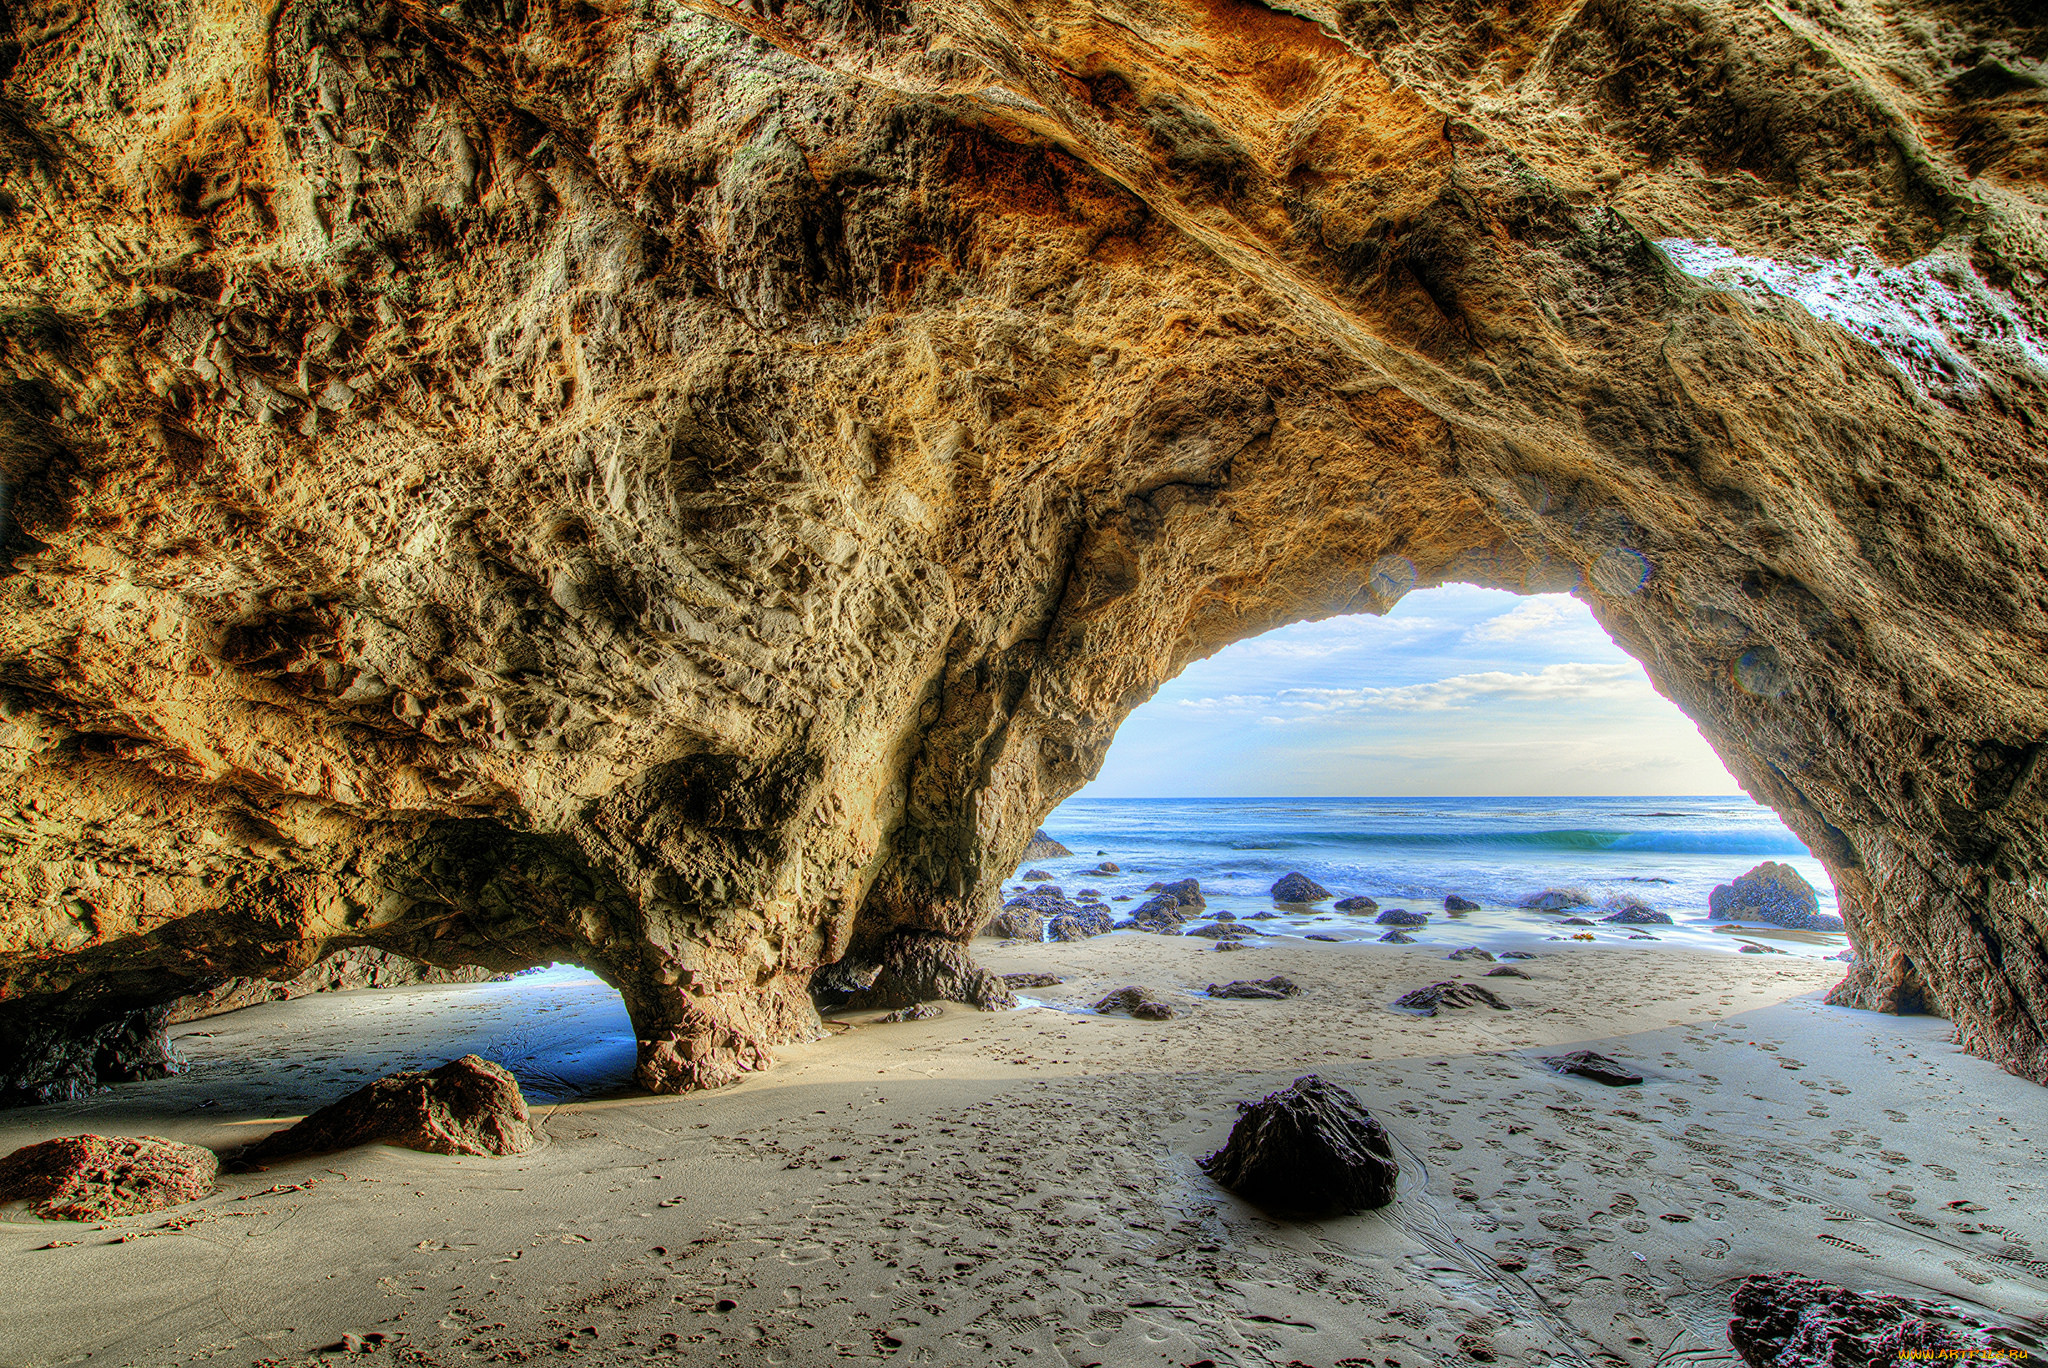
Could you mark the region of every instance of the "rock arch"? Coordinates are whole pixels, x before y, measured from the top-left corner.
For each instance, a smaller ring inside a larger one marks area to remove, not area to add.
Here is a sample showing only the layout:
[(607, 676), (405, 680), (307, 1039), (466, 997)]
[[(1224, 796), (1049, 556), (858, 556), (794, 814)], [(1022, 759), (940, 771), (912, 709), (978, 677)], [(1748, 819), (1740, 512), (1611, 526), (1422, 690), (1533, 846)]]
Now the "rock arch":
[[(1572, 8), (1175, 0), (1148, 6), (786, 6), (776, 18), (700, 0), (622, 10), (474, 3), (450, 12), (316, 0), (230, 10), (195, 37), (181, 13), (102, 0), (89, 32), (61, 5), (13, 7), (0, 63), (0, 356), (7, 563), (0, 589), (0, 1051), (16, 1098), (149, 1070), (159, 1004), (229, 975), (287, 975), (352, 944), (496, 971), (572, 959), (621, 987), (655, 1088), (729, 1082), (814, 1026), (810, 974), (907, 931), (965, 937), (1044, 813), (1092, 774), (1121, 717), (1187, 661), (1288, 620), (1384, 608), (1413, 583), (1574, 591), (1830, 867), (1863, 956), (1839, 996), (1878, 1008), (1924, 996), (1979, 1054), (2048, 1082), (2044, 451), (2042, 19), (2025, 6), (1846, 6), (1822, 21), (1760, 4), (1609, 0)], [(1918, 334), (1697, 280), (1656, 244), (1684, 238), (1770, 262), (1861, 251), (1960, 302)]]

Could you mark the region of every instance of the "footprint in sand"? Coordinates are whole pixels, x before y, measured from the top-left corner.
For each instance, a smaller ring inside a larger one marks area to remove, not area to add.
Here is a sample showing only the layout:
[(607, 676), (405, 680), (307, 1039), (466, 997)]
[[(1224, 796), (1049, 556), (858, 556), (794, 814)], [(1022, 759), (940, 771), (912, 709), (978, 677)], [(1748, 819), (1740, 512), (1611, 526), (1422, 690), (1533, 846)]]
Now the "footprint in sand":
[(1865, 1247), (1850, 1241), (1828, 1234), (1820, 1234), (1815, 1237), (1817, 1240), (1848, 1251), (1868, 1256), (1872, 1253)]
[(1986, 1286), (1994, 1280), (1991, 1276), (1970, 1267), (1957, 1260), (1944, 1261), (1944, 1265), (1966, 1281), (1977, 1286)]

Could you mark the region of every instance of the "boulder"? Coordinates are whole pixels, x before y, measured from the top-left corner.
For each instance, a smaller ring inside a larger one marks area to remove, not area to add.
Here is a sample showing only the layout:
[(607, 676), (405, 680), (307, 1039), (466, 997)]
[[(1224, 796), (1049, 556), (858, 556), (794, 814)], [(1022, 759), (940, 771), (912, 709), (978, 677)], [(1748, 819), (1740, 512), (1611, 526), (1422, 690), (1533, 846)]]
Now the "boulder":
[(1460, 961), (1476, 961), (1493, 962), (1496, 957), (1490, 952), (1480, 947), (1474, 946), (1469, 946), (1454, 951), (1445, 957), (1449, 960)]
[(1257, 1102), (1239, 1103), (1239, 1115), (1223, 1148), (1200, 1162), (1218, 1184), (1273, 1214), (1316, 1218), (1342, 1215), (1385, 1206), (1393, 1199), (1399, 1170), (1392, 1143), (1385, 1129), (1350, 1092), (1310, 1074)]
[(1384, 943), (1405, 944), (1415, 943), (1416, 938), (1399, 929), (1392, 929), (1380, 936), (1379, 940)]
[(1220, 940), (1234, 940), (1241, 939), (1256, 934), (1248, 928), (1235, 922), (1216, 921), (1187, 930), (1184, 935)]
[(1563, 910), (1591, 905), (1592, 899), (1583, 889), (1567, 887), (1546, 889), (1520, 899), (1518, 905), (1524, 908), (1549, 911)]
[(1071, 856), (1071, 850), (1050, 836), (1041, 828), (1035, 831), (1021, 857), (1023, 861), (1057, 859)]
[(1389, 908), (1379, 913), (1374, 924), (1402, 927), (1419, 927), (1427, 924), (1429, 915), (1402, 908)]
[(1736, 1288), (1731, 1300), (1727, 1335), (1732, 1346), (1750, 1368), (1887, 1368), (1914, 1361), (1989, 1368), (1996, 1363), (2024, 1362), (2023, 1351), (1997, 1345), (1985, 1328), (1951, 1308), (1908, 1297), (1857, 1291), (1788, 1272), (1751, 1275)]
[(1443, 1007), (1463, 1009), (1484, 1005), (1498, 1010), (1510, 1010), (1510, 1005), (1484, 987), (1459, 981), (1443, 981), (1410, 991), (1394, 1001), (1393, 1007), (1427, 1016), (1434, 1016)]
[(898, 1023), (915, 1020), (933, 1019), (943, 1015), (943, 1009), (935, 1003), (921, 1003), (908, 1007), (897, 1009), (886, 1014), (879, 1021), (883, 1023)]
[(1497, 958), (1504, 960), (1530, 960), (1538, 956), (1531, 952), (1512, 950), (1508, 950), (1500, 953)]
[(1290, 872), (1271, 885), (1270, 894), (1275, 903), (1290, 904), (1310, 904), (1328, 899), (1333, 896), (1328, 890), (1299, 872)]
[(1580, 917), (1563, 918), (1558, 924), (1571, 926), (1588, 927), (1594, 925), (1593, 921)]
[(1622, 896), (1608, 900), (1606, 907), (1609, 914), (1601, 919), (1605, 922), (1627, 925), (1673, 924), (1673, 919), (1668, 915), (1631, 896)]
[(1072, 942), (1104, 934), (1116, 928), (1116, 923), (1107, 910), (1099, 905), (1077, 906), (1070, 905), (1070, 910), (1062, 912), (1050, 918), (1046, 926), (1046, 938), (1051, 941)]
[(1817, 894), (1794, 867), (1778, 862), (1764, 861), (1728, 884), (1717, 885), (1709, 895), (1709, 911), (1715, 919), (1761, 922), (1791, 929), (1830, 932), (1845, 931), (1842, 919), (1818, 913)]
[(1179, 934), (1186, 921), (1181, 905), (1172, 897), (1160, 895), (1148, 899), (1132, 910), (1128, 923), (1136, 928), (1161, 934)]
[(1028, 883), (1044, 883), (1051, 882), (1056, 876), (1046, 871), (1038, 869), (1031, 869), (1019, 876), (1022, 881)]
[(239, 1166), (259, 1165), (298, 1154), (331, 1152), (376, 1142), (443, 1155), (502, 1156), (526, 1152), (534, 1142), (527, 1105), (513, 1073), (472, 1053), (431, 1070), (408, 1070), (377, 1080), (240, 1151), (234, 1158)]
[(1043, 938), (1045, 915), (1030, 903), (1018, 900), (1004, 906), (986, 925), (985, 934), (999, 938), (1038, 940)]
[(1213, 998), (1262, 999), (1283, 999), (1297, 995), (1302, 991), (1299, 985), (1287, 977), (1277, 975), (1267, 979), (1252, 981), (1236, 981), (1221, 985), (1211, 983), (1206, 991)]
[(17, 1149), (0, 1160), (0, 1202), (25, 1201), (32, 1215), (45, 1219), (95, 1222), (154, 1211), (199, 1199), (212, 1192), (220, 1164), (212, 1150), (156, 1137), (113, 1137), (83, 1134), (49, 1140)]
[(1165, 1020), (1179, 1015), (1178, 1009), (1154, 995), (1147, 989), (1134, 984), (1114, 991), (1096, 1002), (1092, 1010), (1105, 1014), (1126, 1014), (1142, 1020)]
[(1115, 875), (1121, 872), (1119, 866), (1112, 862), (1105, 860), (1093, 868), (1082, 872), (1084, 876), (1106, 876)]
[(1510, 965), (1498, 965), (1485, 971), (1484, 977), (1512, 977), (1524, 979), (1532, 978), (1524, 971)]
[(1018, 989), (1057, 986), (1065, 981), (1055, 974), (1023, 972), (1005, 974), (1001, 976), (1005, 986), (1013, 990)]
[(1355, 895), (1336, 901), (1333, 905), (1334, 910), (1346, 912), (1376, 912), (1380, 905), (1371, 897), (1363, 895)]
[(1452, 913), (1467, 913), (1478, 910), (1481, 905), (1457, 895), (1453, 894), (1447, 896), (1444, 900), (1445, 911)]
[(838, 962), (845, 967), (825, 966), (812, 977), (812, 995), (820, 1009), (888, 1010), (933, 1000), (960, 1002), (990, 1011), (1016, 1006), (1015, 999), (997, 975), (973, 963), (964, 944), (949, 937), (913, 930), (895, 932), (881, 947), (876, 959)]
[(1331, 943), (1345, 943), (1349, 938), (1337, 934), (1320, 932), (1306, 934), (1303, 939), (1313, 941)]
[(1642, 1077), (1611, 1058), (1591, 1050), (1580, 1050), (1553, 1057), (1545, 1057), (1543, 1063), (1554, 1072), (1578, 1076), (1609, 1086), (1630, 1086), (1642, 1083)]
[(1173, 899), (1184, 909), (1192, 911), (1206, 908), (1206, 900), (1197, 879), (1193, 877), (1152, 885), (1148, 890)]

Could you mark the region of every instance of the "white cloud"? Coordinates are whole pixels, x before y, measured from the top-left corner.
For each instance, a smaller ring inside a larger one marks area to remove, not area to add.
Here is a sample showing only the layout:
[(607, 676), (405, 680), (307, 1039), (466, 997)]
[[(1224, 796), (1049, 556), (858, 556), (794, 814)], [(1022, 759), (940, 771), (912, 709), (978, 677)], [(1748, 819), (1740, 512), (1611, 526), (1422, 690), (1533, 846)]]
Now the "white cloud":
[[(1209, 713), (1268, 711), (1262, 722), (1300, 721), (1333, 714), (1378, 711), (1443, 711), (1499, 702), (1536, 700), (1559, 702), (1623, 697), (1641, 686), (1640, 676), (1634, 665), (1569, 662), (1550, 665), (1533, 672), (1490, 671), (1466, 674), (1431, 682), (1387, 688), (1295, 688), (1264, 695), (1235, 695), (1179, 700), (1179, 707)], [(1291, 719), (1271, 715), (1276, 709), (1292, 709)]]
[(1554, 630), (1570, 622), (1575, 627), (1580, 625), (1557, 599), (1548, 596), (1525, 601), (1509, 611), (1490, 618), (1469, 629), (1462, 638), (1467, 643), (1503, 642), (1519, 640), (1537, 633)]
[(1382, 648), (1452, 629), (1455, 624), (1425, 617), (1381, 617), (1357, 615), (1287, 628), (1227, 647), (1214, 658), (1220, 664), (1258, 660), (1323, 660), (1367, 648)]

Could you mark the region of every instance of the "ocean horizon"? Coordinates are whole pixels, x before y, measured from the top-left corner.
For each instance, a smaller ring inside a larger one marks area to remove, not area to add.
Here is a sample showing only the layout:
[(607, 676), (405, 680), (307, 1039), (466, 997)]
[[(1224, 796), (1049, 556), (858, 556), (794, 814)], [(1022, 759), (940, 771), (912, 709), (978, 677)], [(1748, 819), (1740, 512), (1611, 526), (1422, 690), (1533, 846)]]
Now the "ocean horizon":
[[(1502, 945), (1559, 934), (1557, 917), (1537, 917), (1515, 905), (1548, 887), (1584, 890), (1595, 926), (1567, 931), (1621, 941), (1632, 935), (1733, 951), (1760, 936), (1789, 953), (1832, 954), (1847, 946), (1846, 938), (1750, 927), (1754, 935), (1731, 935), (1707, 914), (1710, 891), (1767, 859), (1792, 866), (1813, 886), (1821, 913), (1837, 915), (1835, 892), (1823, 866), (1770, 809), (1742, 795), (1337, 797), (1072, 798), (1047, 817), (1043, 830), (1074, 852), (1066, 859), (1030, 861), (1074, 891), (1087, 885), (1109, 898), (1138, 896), (1149, 882), (1195, 877), (1214, 908), (1242, 916), (1275, 911), (1267, 891), (1280, 875), (1300, 871), (1341, 898), (1363, 893), (1381, 904), (1434, 913), (1432, 929), (1462, 944)], [(1371, 915), (1347, 918), (1324, 903), (1312, 913), (1261, 918), (1274, 934), (1380, 935)], [(1607, 906), (1627, 897), (1672, 916), (1672, 925), (1643, 928), (1598, 923)], [(1482, 911), (1447, 922), (1442, 903), (1451, 894), (1481, 904)], [(1117, 876), (1075, 879), (1105, 858), (1120, 866)]]

